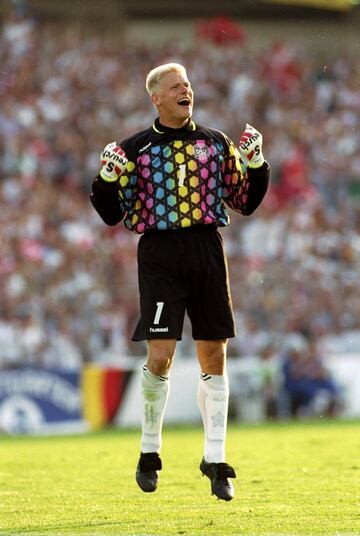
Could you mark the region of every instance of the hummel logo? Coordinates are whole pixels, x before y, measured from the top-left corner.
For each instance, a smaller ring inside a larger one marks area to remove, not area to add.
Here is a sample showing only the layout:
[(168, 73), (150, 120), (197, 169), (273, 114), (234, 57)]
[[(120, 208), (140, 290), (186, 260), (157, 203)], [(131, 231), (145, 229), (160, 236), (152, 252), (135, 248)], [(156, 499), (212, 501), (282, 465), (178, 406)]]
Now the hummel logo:
[(149, 147), (150, 147), (152, 143), (150, 141), (148, 144), (139, 149), (139, 153), (143, 152), (144, 151)]
[(149, 329), (150, 333), (167, 332), (169, 331), (169, 328), (168, 327), (162, 328), (154, 328), (150, 327)]

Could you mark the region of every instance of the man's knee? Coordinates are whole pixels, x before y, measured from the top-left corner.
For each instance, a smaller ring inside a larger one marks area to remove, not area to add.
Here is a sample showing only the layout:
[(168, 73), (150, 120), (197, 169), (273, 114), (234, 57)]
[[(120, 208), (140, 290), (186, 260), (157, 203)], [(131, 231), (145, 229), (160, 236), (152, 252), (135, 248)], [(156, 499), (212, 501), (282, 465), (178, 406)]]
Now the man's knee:
[(156, 375), (162, 375), (167, 374), (170, 369), (175, 354), (176, 344), (176, 340), (164, 339), (153, 339), (148, 341), (148, 353), (147, 364), (150, 371), (151, 372)]
[(197, 353), (199, 361), (202, 371), (210, 374), (221, 375), (224, 373), (226, 358), (227, 339), (222, 340), (197, 341), (196, 345), (197, 347)]

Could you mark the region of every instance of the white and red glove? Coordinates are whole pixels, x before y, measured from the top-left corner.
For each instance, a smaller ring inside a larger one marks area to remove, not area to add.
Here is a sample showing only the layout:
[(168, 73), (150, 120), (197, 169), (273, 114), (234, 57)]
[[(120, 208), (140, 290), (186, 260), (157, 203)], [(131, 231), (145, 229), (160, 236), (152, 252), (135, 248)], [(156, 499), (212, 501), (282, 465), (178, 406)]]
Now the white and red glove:
[(100, 175), (103, 180), (107, 182), (116, 182), (119, 176), (123, 173), (127, 166), (128, 160), (122, 148), (114, 141), (106, 146), (100, 155), (100, 159), (102, 166), (100, 171)]
[(241, 135), (239, 143), (239, 151), (242, 158), (246, 166), (252, 168), (257, 168), (261, 167), (265, 160), (264, 159), (262, 151), (262, 134), (249, 124), (246, 124), (245, 131)]

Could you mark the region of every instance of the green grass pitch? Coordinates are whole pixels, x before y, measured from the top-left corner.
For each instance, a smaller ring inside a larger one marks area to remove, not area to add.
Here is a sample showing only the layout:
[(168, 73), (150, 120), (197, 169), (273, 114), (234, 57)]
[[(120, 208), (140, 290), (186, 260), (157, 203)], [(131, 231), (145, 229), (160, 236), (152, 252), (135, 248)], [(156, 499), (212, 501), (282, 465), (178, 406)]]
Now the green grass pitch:
[(163, 466), (158, 490), (151, 494), (142, 493), (135, 484), (134, 474), (139, 448), (139, 431), (109, 430), (104, 432), (67, 437), (0, 437), (0, 535), (7, 535), (162, 535), (174, 534), (197, 535), (322, 535), (331, 536), (360, 535), (360, 422), (318, 421), (310, 422), (251, 425), (232, 424), (229, 428), (227, 446), (228, 460), (237, 470), (236, 498), (227, 504), (210, 495), (209, 481), (201, 475), (198, 467), (202, 452), (202, 430), (198, 428), (165, 428), (162, 454)]

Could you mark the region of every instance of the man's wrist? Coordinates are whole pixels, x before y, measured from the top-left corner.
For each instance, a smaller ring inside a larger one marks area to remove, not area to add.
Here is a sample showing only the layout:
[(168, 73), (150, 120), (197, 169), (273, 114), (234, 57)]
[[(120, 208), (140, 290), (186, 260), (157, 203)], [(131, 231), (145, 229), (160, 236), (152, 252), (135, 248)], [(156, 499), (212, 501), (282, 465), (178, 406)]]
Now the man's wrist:
[(256, 159), (256, 161), (249, 161), (248, 163), (248, 167), (252, 169), (256, 169), (261, 167), (264, 164), (265, 160), (263, 156), (263, 154)]
[(99, 175), (100, 176), (102, 180), (108, 183), (115, 183), (118, 179), (118, 177), (117, 176), (113, 177), (110, 177), (103, 173), (101, 169)]

